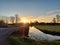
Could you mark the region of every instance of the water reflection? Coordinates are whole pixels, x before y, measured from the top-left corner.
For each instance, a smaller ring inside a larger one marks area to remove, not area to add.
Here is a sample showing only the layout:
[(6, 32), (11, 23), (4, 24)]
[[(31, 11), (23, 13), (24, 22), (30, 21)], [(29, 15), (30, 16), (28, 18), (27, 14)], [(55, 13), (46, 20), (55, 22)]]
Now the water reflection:
[(30, 27), (29, 33), (29, 37), (36, 40), (59, 40), (60, 38), (60, 36), (55, 36), (47, 34), (44, 33), (33, 27)]

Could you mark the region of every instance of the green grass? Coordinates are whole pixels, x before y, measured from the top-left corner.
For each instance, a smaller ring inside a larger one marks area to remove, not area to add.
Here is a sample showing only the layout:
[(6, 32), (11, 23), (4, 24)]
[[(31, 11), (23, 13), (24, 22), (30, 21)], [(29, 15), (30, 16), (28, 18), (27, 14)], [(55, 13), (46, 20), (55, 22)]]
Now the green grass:
[(35, 27), (39, 29), (46, 30), (53, 31), (60, 32), (60, 25), (34, 25)]
[(60, 40), (50, 41), (43, 40), (42, 42), (42, 40), (38, 41), (36, 41), (27, 37), (21, 37), (11, 36), (10, 35), (9, 40), (12, 45), (60, 45)]

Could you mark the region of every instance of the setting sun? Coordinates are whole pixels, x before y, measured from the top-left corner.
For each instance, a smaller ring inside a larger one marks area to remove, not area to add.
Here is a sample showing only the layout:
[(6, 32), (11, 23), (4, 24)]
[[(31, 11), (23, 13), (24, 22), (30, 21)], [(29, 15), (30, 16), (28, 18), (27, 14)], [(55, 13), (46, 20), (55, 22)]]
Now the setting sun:
[(21, 19), (20, 22), (25, 23), (30, 23), (30, 20), (26, 19)]

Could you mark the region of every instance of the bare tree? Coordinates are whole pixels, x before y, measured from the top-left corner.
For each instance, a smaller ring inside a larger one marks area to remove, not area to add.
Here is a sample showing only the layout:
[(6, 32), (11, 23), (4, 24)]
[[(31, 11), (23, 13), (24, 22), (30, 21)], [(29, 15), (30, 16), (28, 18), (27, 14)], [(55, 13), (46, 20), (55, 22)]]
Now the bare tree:
[(10, 20), (13, 25), (15, 18), (16, 17), (11, 16), (10, 19)]
[(59, 20), (60, 16), (58, 15), (56, 15), (57, 23), (59, 23)]
[(56, 23), (56, 18), (53, 18), (53, 23)]
[(15, 17), (16, 19), (16, 23), (18, 23), (19, 17), (18, 19), (18, 14), (16, 14)]

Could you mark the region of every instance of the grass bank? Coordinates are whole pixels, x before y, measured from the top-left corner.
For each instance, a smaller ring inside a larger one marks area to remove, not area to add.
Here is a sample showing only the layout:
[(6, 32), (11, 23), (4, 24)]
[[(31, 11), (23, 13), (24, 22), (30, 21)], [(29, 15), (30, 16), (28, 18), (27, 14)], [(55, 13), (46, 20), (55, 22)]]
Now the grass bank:
[(60, 32), (60, 25), (34, 25), (35, 27), (45, 30), (53, 31)]
[(60, 37), (60, 25), (34, 25), (36, 28), (45, 33), (55, 35), (59, 35)]
[(60, 45), (60, 40), (50, 41), (43, 40), (37, 41), (36, 41), (27, 37), (21, 37), (11, 36), (10, 35), (9, 40), (12, 45)]

